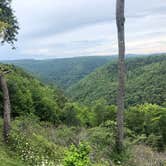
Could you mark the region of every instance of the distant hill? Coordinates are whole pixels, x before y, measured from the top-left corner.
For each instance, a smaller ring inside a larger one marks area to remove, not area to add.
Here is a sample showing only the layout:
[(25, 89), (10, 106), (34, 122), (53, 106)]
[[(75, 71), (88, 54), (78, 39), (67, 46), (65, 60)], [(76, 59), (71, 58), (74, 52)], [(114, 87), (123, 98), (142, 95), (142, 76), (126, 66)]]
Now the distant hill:
[(114, 57), (116, 56), (111, 57), (107, 56), (102, 56), (104, 57), (88, 57), (68, 58), (63, 59), (43, 60), (27, 60), (9, 61), (6, 63), (11, 63), (23, 68), (27, 71), (32, 73), (40, 79), (46, 83), (57, 85), (63, 89), (65, 89), (77, 82), (93, 71), (97, 68), (105, 64), (111, 60), (116, 58)]
[[(137, 58), (133, 58), (127, 59), (127, 72), (126, 95), (126, 105), (132, 105), (144, 103), (148, 102), (151, 103), (163, 104), (166, 100), (166, 55), (162, 55), (160, 56), (153, 56)], [(99, 99), (104, 98), (110, 104), (116, 104), (117, 80), (117, 62), (110, 62), (112, 63), (103, 66), (103, 67), (99, 68), (74, 85), (68, 88), (67, 92), (74, 100), (79, 101), (83, 103), (91, 103)]]

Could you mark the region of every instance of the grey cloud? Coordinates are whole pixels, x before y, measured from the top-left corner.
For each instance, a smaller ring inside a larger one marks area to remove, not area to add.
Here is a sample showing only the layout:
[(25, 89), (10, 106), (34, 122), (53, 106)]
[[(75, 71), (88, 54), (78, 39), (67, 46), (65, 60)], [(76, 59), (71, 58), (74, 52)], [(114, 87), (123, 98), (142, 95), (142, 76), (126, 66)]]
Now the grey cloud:
[[(92, 39), (88, 40), (83, 39), (81, 35), (81, 31), (76, 33), (77, 36), (73, 36), (73, 39), (67, 41), (67, 38), (62, 34), (67, 34), (76, 32), (80, 29), (86, 29), (87, 33), (92, 33), (92, 30), (87, 30), (89, 28), (99, 24), (110, 24), (115, 23), (115, 4), (116, 0), (48, 0), (44, 1), (38, 0), (15, 0), (13, 5), (16, 11), (20, 24), (21, 28), (19, 37), (19, 41), (17, 44), (19, 48), (15, 52), (9, 51), (9, 47), (3, 47), (0, 52), (0, 59), (9, 58), (13, 56), (15, 58), (22, 58), (21, 54), (23, 54), (29, 50), (33, 50), (37, 52), (41, 47), (45, 50), (49, 50), (49, 54), (52, 50), (52, 56), (57, 50), (57, 53), (65, 56), (69, 53), (77, 56), (82, 53), (89, 54), (85, 51), (86, 48), (97, 48), (105, 44), (111, 45), (112, 41), (107, 39), (107, 36), (114, 36), (111, 38), (115, 39), (115, 27), (113, 27), (114, 30), (109, 31), (107, 27), (106, 31), (107, 35), (103, 34), (105, 38), (98, 38), (99, 29), (103, 27), (96, 27), (96, 36)], [(132, 37), (136, 39), (141, 32), (141, 36), (149, 37), (166, 34), (166, 30), (161, 30), (161, 26), (165, 26), (163, 19), (166, 17), (160, 17), (160, 15), (166, 15), (166, 4), (164, 0), (126, 0), (126, 14), (127, 18), (126, 27), (127, 35)], [(46, 37), (49, 41), (49, 37), (55, 36), (56, 42), (51, 43), (44, 42)], [(145, 22), (147, 16), (153, 19), (156, 14), (156, 20), (149, 20), (153, 27), (149, 29), (149, 22)], [(28, 55), (32, 59), (33, 55), (27, 53), (24, 57), (28, 57)], [(47, 57), (47, 53), (43, 54), (39, 56)], [(41, 40), (43, 44), (36, 42)], [(147, 33), (150, 29), (152, 31)], [(107, 26), (112, 27), (109, 25), (104, 25)], [(58, 38), (60, 40), (58, 43)], [(127, 40), (131, 40), (130, 38)], [(96, 49), (96, 53), (98, 50)]]
[[(32, 26), (32, 30), (30, 31), (31, 33), (24, 34), (24, 38), (37, 38), (43, 36), (43, 37), (48, 36), (54, 35), (66, 32), (73, 31), (76, 29), (102, 22), (110, 22), (115, 19), (115, 0), (90, 0), (92, 1), (86, 0), (80, 0), (74, 1), (76, 0), (66, 1), (62, 0), (58, 3), (62, 3), (62, 7), (64, 2), (65, 4), (72, 3), (74, 4), (69, 7), (67, 5), (63, 8), (61, 10), (57, 9), (56, 2), (51, 0), (52, 4), (50, 4), (50, 11), (48, 7), (46, 9), (43, 7), (41, 8), (40, 12), (32, 11), (33, 15), (30, 15), (32, 20), (32, 24), (30, 18), (28, 24), (28, 25), (31, 30), (31, 24)], [(126, 15), (128, 18), (131, 17), (144, 17), (148, 15), (155, 13), (153, 12), (160, 13), (164, 13), (166, 8), (165, 3), (163, 0), (146, 0), (148, 1), (142, 0), (137, 1), (131, 0), (127, 0), (126, 3)], [(31, 0), (29, 0), (29, 1), (25, 3), (31, 3)], [(151, 3), (149, 6), (149, 1), (151, 1)], [(35, 8), (31, 10), (37, 10), (36, 8)], [(47, 2), (43, 2), (43, 6), (45, 3)]]

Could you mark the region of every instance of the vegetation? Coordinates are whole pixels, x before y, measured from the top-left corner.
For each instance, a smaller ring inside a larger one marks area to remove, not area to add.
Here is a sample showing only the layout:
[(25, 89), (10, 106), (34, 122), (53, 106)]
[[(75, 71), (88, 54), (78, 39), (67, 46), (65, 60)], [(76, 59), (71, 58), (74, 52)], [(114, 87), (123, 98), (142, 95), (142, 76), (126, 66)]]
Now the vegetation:
[[(128, 59), (126, 63), (127, 67), (127, 72), (126, 93), (125, 102), (126, 106), (147, 103), (155, 103), (161, 105), (165, 104), (166, 94), (166, 67), (165, 69), (166, 61), (166, 55), (160, 56), (151, 56), (142, 58), (138, 58)], [(92, 104), (96, 100), (103, 98), (107, 101), (108, 104), (116, 104), (117, 80), (117, 62), (113, 62), (100, 68), (93, 72), (82, 80), (71, 87), (67, 90), (68, 94), (76, 101), (83, 103)]]
[(12, 45), (13, 47), (14, 42), (17, 40), (16, 37), (18, 33), (18, 29), (19, 29), (17, 20), (11, 7), (11, 0), (0, 0), (0, 30), (2, 42), (3, 43), (7, 42), (7, 43)]
[[(57, 122), (58, 118), (57, 117), (66, 100), (66, 98), (62, 95), (60, 95), (60, 91), (56, 89), (51, 88), (47, 86), (45, 86), (37, 80), (20, 69), (13, 66), (8, 65), (6, 68), (9, 68), (7, 69), (12, 71), (11, 72), (8, 76), (7, 74), (7, 80), (9, 88), (10, 96), (12, 111), (12, 117), (16, 117), (21, 115), (34, 114), (40, 117), (41, 120), (46, 120), (54, 123)], [(0, 91), (0, 101), (2, 101), (2, 94)], [(2, 102), (0, 102), (0, 107), (2, 111)], [(3, 66), (5, 65), (0, 65)]]
[(36, 76), (42, 81), (46, 83), (52, 84), (57, 86), (57, 84), (60, 88), (65, 89), (77, 82), (83, 78), (97, 68), (108, 62), (110, 60), (114, 59), (114, 57), (105, 56), (101, 57), (90, 57), (70, 58), (61, 59), (49, 60), (26, 60), (10, 61), (6, 63), (11, 63), (23, 68), (32, 73)]
[[(10, 65), (0, 64), (0, 83), (2, 91), (0, 91), (0, 133), (4, 132), (0, 136), (0, 165), (5, 166), (111, 166), (166, 166), (166, 67), (166, 57), (164, 54), (159, 56), (151, 56), (139, 58), (131, 58), (127, 59), (127, 72), (126, 97), (125, 94), (125, 67), (124, 63), (125, 59), (124, 24), (124, 0), (117, 0), (117, 9), (116, 16), (117, 20), (118, 36), (119, 56), (118, 63), (116, 57), (87, 57), (40, 61), (16, 61), (8, 62), (21, 66), (38, 77), (43, 83), (20, 68)], [(14, 43), (19, 29), (17, 20), (11, 7), (11, 0), (0, 0), (0, 34), (1, 42), (10, 44), (14, 49)], [(57, 86), (66, 91), (67, 98)], [(110, 60), (110, 64), (105, 64)], [(123, 119), (125, 114), (125, 122)], [(45, 83), (52, 85), (47, 85)]]
[[(51, 123), (40, 121), (38, 117), (31, 115), (22, 116), (15, 118), (12, 122), (12, 130), (11, 132), (9, 146), (7, 147), (1, 144), (5, 157), (11, 159), (7, 162), (13, 161), (21, 165), (60, 165), (64, 165), (68, 166), (73, 164), (75, 166), (83, 164), (85, 165), (100, 166), (115, 165), (121, 165), (126, 166), (130, 165), (137, 166), (141, 166), (144, 164), (142, 160), (146, 163), (152, 163), (153, 161), (164, 165), (165, 161), (165, 157), (164, 150), (166, 145), (163, 141), (164, 135), (165, 124), (162, 119), (165, 118), (166, 108), (151, 104), (141, 105), (142, 106), (132, 107), (126, 111), (125, 138), (125, 146), (128, 147), (124, 153), (119, 156), (114, 149), (115, 145), (115, 127), (116, 125), (114, 117), (112, 121), (107, 120), (100, 123), (102, 124), (91, 127), (72, 125), (66, 125), (62, 124), (57, 127)], [(141, 161), (140, 157), (140, 153), (145, 155)], [(150, 120), (152, 123), (150, 126), (148, 125)], [(142, 116), (142, 112), (147, 115)], [(159, 127), (163, 128), (162, 132)], [(111, 110), (109, 114), (113, 114)], [(159, 156), (156, 158), (153, 156)], [(9, 157), (11, 154), (12, 158)], [(2, 124), (0, 128), (2, 129)], [(12, 165), (12, 163), (7, 165)]]
[[(126, 116), (124, 133), (125, 139), (125, 150), (119, 155), (115, 149), (116, 127), (116, 117), (117, 107), (114, 105), (110, 105), (107, 100), (101, 99), (96, 100), (89, 105), (81, 104), (77, 102), (73, 102), (65, 97), (63, 93), (60, 90), (50, 86), (45, 85), (19, 68), (12, 65), (1, 65), (1, 67), (6, 68), (12, 72), (6, 76), (9, 88), (12, 110), (12, 128), (10, 133), (8, 146), (4, 145), (1, 136), (0, 147), (0, 153), (3, 159), (1, 164), (6, 166), (21, 165), (19, 166), (28, 165), (46, 165), (51, 166), (57, 165), (76, 166), (80, 165), (101, 166), (117, 165), (128, 166), (138, 166), (147, 165), (154, 162), (158, 165), (164, 165), (166, 156), (165, 152), (166, 148), (166, 126), (165, 122), (166, 114), (166, 106), (161, 96), (156, 103), (148, 103), (133, 105), (128, 105), (125, 111), (125, 118)], [(150, 67), (154, 65), (160, 81), (165, 78), (163, 76), (161, 80), (157, 66), (163, 70), (162, 64), (165, 63), (164, 57), (159, 57), (144, 59), (138, 59), (138, 68), (142, 66), (146, 68), (146, 71), (151, 70), (151, 74), (155, 72)], [(133, 69), (135, 61), (131, 59), (127, 63), (129, 68)], [(0, 110), (2, 110), (2, 94), (0, 94)], [(2, 130), (2, 119), (0, 119), (0, 130)], [(140, 158), (140, 153), (147, 157)], [(146, 63), (150, 63), (146, 67)], [(137, 69), (132, 71), (137, 71)]]
[[(0, 33), (1, 43), (5, 43), (5, 42), (11, 45), (13, 45), (12, 46), (14, 50), (14, 43), (17, 39), (16, 40), (16, 36), (18, 33), (18, 29), (19, 29), (17, 20), (11, 7), (11, 0), (1, 0), (0, 3)], [(3, 129), (4, 140), (7, 144), (8, 140), (8, 138), (10, 130), (10, 122), (11, 116), (10, 118), (11, 112), (10, 100), (7, 83), (5, 77), (3, 76), (9, 72), (10, 71), (6, 71), (4, 72), (0, 67), (0, 83), (3, 94), (3, 105), (4, 123), (4, 131)]]
[(72, 144), (70, 148), (66, 153), (66, 155), (64, 159), (64, 166), (74, 166), (72, 165), (81, 166), (88, 166), (92, 165), (90, 163), (89, 155), (90, 151), (90, 147), (88, 145), (80, 143), (78, 146), (79, 147), (77, 147), (73, 145)]

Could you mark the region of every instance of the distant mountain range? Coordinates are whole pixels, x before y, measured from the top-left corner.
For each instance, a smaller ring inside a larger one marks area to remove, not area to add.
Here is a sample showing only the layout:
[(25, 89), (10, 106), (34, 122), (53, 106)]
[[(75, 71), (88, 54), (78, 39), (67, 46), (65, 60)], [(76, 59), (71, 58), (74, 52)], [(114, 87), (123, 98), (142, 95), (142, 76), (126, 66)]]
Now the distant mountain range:
[(87, 75), (89, 74), (97, 68), (112, 60), (117, 58), (114, 56), (105, 56), (101, 57), (88, 57), (68, 58), (61, 59), (41, 60), (21, 60), (7, 61), (3, 62), (6, 63), (13, 64), (22, 68), (36, 76), (42, 81), (49, 84), (58, 85), (60, 88), (65, 89), (76, 83)]

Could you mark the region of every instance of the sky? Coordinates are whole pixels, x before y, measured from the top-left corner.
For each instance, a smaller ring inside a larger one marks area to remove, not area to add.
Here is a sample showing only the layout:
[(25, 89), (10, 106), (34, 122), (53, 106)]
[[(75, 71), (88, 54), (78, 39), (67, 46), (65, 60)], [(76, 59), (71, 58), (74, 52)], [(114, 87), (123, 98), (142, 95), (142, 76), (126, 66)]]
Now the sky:
[[(116, 0), (13, 0), (12, 5), (19, 22), (20, 29), (17, 42), (15, 43), (16, 50), (12, 50), (10, 46), (6, 45), (0, 47), (0, 60), (23, 59), (47, 59), (72, 57), (87, 56), (95, 56), (114, 55), (118, 53), (117, 42), (117, 34), (115, 18), (115, 12)], [(166, 52), (166, 0), (126, 0), (125, 8), (126, 22), (125, 28), (126, 32), (126, 54), (142, 54), (161, 53)]]

